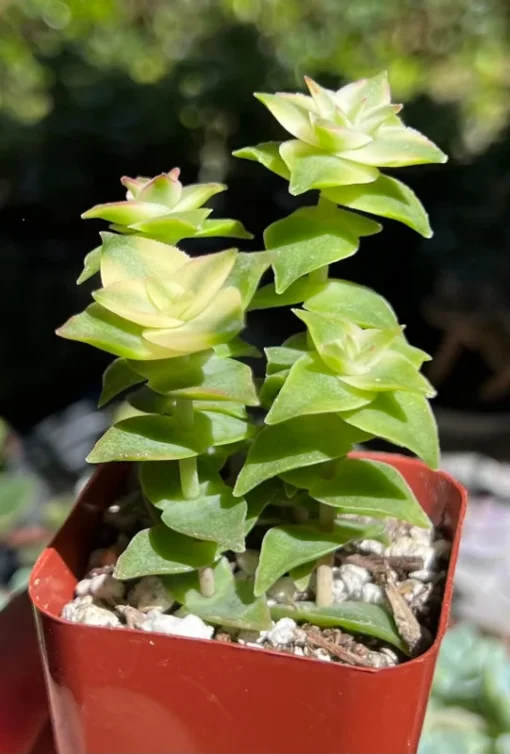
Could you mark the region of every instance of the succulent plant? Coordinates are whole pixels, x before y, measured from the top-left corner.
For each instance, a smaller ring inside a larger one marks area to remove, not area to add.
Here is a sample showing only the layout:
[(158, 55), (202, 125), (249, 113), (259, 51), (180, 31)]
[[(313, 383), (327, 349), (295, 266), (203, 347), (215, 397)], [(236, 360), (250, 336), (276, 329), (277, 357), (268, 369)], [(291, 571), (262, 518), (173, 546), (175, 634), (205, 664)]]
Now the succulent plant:
[[(140, 461), (140, 483), (159, 523), (135, 536), (116, 566), (119, 579), (159, 574), (183, 608), (214, 624), (263, 630), (283, 606), (268, 608), (267, 593), (284, 573), (303, 586), (317, 570), (316, 601), (294, 605), (295, 619), (342, 626), (403, 645), (392, 619), (383, 606), (357, 603), (332, 604), (331, 563), (335, 550), (356, 539), (385, 539), (384, 517), (395, 516), (420, 527), (431, 524), (404, 479), (388, 464), (347, 457), (354, 444), (377, 436), (413, 451), (434, 468), (438, 462), (437, 432), (427, 399), (435, 393), (419, 370), (428, 355), (408, 343), (390, 305), (373, 291), (347, 281), (328, 279), (328, 265), (357, 253), (360, 238), (381, 231), (381, 225), (355, 210), (400, 220), (428, 237), (431, 233), (426, 212), (411, 190), (394, 178), (382, 175), (378, 167), (445, 161), (443, 153), (420, 134), (404, 126), (392, 104), (385, 74), (331, 92), (308, 80), (311, 98), (300, 94), (256, 95), (295, 138), (282, 143), (269, 142), (237, 151), (236, 156), (258, 161), (287, 180), (291, 194), (320, 189), (318, 205), (304, 206), (266, 228), (263, 252), (243, 253), (230, 249), (193, 260), (172, 245), (186, 236), (248, 235), (236, 221), (209, 220), (200, 205), (217, 190), (217, 186), (179, 188), (176, 171), (153, 179), (122, 179), (129, 192), (126, 202), (97, 206), (84, 217), (100, 217), (114, 224), (85, 263), (86, 278), (100, 271), (102, 287), (93, 294), (95, 303), (59, 329), (61, 336), (90, 343), (118, 357), (105, 372), (101, 404), (134, 387), (127, 399), (135, 414), (114, 423), (89, 455), (90, 462)], [(306, 329), (278, 347), (266, 348), (267, 376), (258, 395), (250, 368), (238, 359), (255, 353), (240, 337), (246, 310), (298, 305), (294, 312)], [(245, 551), (247, 540), (263, 541), (254, 575), (235, 580), (228, 559)], [(256, 425), (247, 412), (260, 402), (266, 411), (264, 426)], [(262, 275), (271, 266), (275, 281), (259, 288)], [(369, 524), (346, 518), (345, 513), (371, 517)], [(237, 456), (243, 465), (237, 475), (228, 459)]]
[(436, 668), (431, 697), (418, 754), (427, 754), (440, 751), (445, 753), (470, 752), (474, 754), (503, 754), (509, 751), (510, 735), (510, 718), (508, 712), (510, 708), (510, 661), (507, 648), (501, 640), (481, 634), (474, 624), (462, 623), (449, 630), (442, 644)]

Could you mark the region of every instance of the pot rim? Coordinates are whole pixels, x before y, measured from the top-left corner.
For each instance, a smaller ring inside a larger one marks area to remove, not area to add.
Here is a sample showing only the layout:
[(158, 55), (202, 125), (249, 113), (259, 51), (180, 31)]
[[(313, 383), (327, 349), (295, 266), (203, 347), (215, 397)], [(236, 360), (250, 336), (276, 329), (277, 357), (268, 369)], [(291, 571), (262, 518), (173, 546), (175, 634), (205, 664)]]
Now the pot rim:
[[(466, 512), (468, 496), (466, 488), (447, 472), (440, 469), (432, 469), (420, 459), (397, 453), (370, 451), (352, 451), (349, 456), (355, 458), (365, 458), (387, 462), (396, 457), (406, 465), (420, 467), (432, 472), (442, 478), (458, 491), (460, 498), (458, 523), (454, 531), (437, 629), (434, 640), (425, 652), (394, 667), (382, 668), (347, 666), (340, 663), (327, 663), (328, 666), (371, 674), (384, 672), (393, 673), (428, 660), (430, 654), (436, 654), (448, 627), (449, 621), (449, 609), (453, 594), (454, 571), (458, 556), (463, 520)], [(264, 648), (257, 649), (233, 643), (226, 643), (190, 637), (173, 636), (155, 632), (148, 633), (139, 629), (120, 629), (116, 627), (91, 626), (73, 623), (62, 618), (38, 603), (36, 592), (40, 582), (40, 574), (44, 569), (57, 538), (65, 531), (66, 522), (41, 554), (34, 567), (29, 581), (28, 592), (34, 609), (53, 621), (69, 628), (112, 632), (129, 631), (132, 636), (144, 637), (149, 643), (152, 637), (162, 640), (196, 642), (209, 646), (209, 651), (215, 651), (212, 646), (227, 647), (236, 651), (250, 651), (255, 654), (263, 652), (264, 656), (271, 656), (290, 661), (325, 662), (309, 657), (302, 657)], [(94, 481), (94, 474), (82, 490), (70, 515), (72, 516), (81, 497)]]

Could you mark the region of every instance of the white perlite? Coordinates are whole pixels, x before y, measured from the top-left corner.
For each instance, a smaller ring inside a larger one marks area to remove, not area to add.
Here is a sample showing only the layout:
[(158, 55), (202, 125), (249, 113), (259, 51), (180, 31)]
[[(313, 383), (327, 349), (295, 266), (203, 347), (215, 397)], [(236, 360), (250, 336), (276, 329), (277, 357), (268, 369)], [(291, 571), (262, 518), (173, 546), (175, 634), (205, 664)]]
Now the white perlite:
[(206, 624), (197, 615), (189, 614), (182, 618), (171, 615), (165, 615), (158, 611), (154, 610), (147, 613), (147, 620), (143, 623), (141, 627), (143, 631), (162, 633), (168, 635), (202, 639), (211, 639), (214, 633), (214, 627)]
[(94, 604), (90, 595), (86, 595), (77, 599), (73, 602), (68, 604), (63, 608), (62, 617), (67, 620), (74, 622), (92, 626), (111, 627), (120, 627), (122, 624), (114, 613), (107, 609)]
[(434, 539), (434, 528), (425, 528), (413, 526), (409, 528), (409, 536), (416, 541), (426, 545), (431, 545)]
[(429, 570), (434, 566), (436, 557), (434, 549), (430, 544), (426, 544), (410, 536), (405, 536), (399, 538), (386, 549), (386, 555), (391, 556), (404, 556), (421, 558), (423, 561), (423, 569)]
[(245, 630), (239, 632), (237, 639), (237, 643), (250, 647), (258, 648), (265, 642), (276, 648), (288, 647), (292, 645), (296, 647), (303, 647), (306, 643), (306, 635), (304, 631), (300, 629), (294, 620), (290, 618), (283, 618), (273, 623), (271, 629), (258, 632)]
[(380, 604), (384, 604), (385, 600), (385, 596), (383, 591), (381, 587), (373, 583), (367, 583), (362, 586), (361, 600), (366, 603)]
[(363, 540), (358, 543), (358, 548), (363, 554), (370, 555), (382, 556), (384, 553), (385, 547), (383, 543), (379, 541), (367, 539), (368, 540)]
[(333, 596), (334, 602), (342, 602), (346, 600), (362, 600), (363, 586), (371, 580), (370, 572), (365, 568), (351, 564), (346, 564), (333, 568)]
[(272, 629), (267, 632), (266, 637), (267, 641), (274, 647), (284, 647), (293, 644), (297, 627), (296, 622), (290, 618), (282, 618), (276, 622)]
[(97, 574), (91, 578), (84, 579), (77, 584), (75, 590), (75, 596), (82, 597), (89, 595), (95, 599), (104, 601), (112, 604), (116, 604), (122, 601), (124, 597), (124, 584), (116, 579), (109, 573)]
[(128, 595), (128, 600), (129, 604), (141, 611), (146, 611), (152, 609), (159, 609), (162, 613), (169, 609), (173, 606), (174, 601), (170, 596), (163, 581), (158, 576), (149, 576), (141, 579), (130, 591)]

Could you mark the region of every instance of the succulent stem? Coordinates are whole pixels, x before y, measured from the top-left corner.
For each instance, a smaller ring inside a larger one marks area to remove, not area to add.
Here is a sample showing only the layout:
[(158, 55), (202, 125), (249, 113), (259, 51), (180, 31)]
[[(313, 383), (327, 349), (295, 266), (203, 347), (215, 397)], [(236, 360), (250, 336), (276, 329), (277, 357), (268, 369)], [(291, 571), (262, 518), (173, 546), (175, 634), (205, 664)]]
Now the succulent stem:
[(199, 579), (200, 591), (203, 597), (212, 597), (215, 592), (215, 588), (214, 573), (212, 567), (205, 567), (200, 569), (199, 570)]
[[(330, 554), (322, 558), (317, 562), (316, 577), (316, 603), (318, 607), (327, 607), (332, 605), (333, 601), (333, 574), (332, 570), (334, 559), (334, 555)], [(332, 507), (324, 504), (320, 504), (319, 513), (319, 522), (320, 528), (324, 531), (332, 531), (336, 515), (336, 510)]]
[[(185, 498), (190, 499), (197, 497), (199, 493), (199, 483), (196, 457), (184, 459), (179, 460), (179, 466), (182, 490)], [(175, 407), (175, 416), (180, 422), (184, 429), (191, 431), (193, 427), (194, 420), (193, 401), (189, 400), (177, 400)]]
[[(197, 497), (200, 491), (197, 464), (197, 457), (182, 459), (179, 462), (179, 467), (182, 491), (185, 499), (192, 499)], [(193, 428), (194, 418), (193, 401), (189, 400), (177, 400), (176, 402), (174, 415), (178, 420), (183, 428), (190, 432)], [(214, 573), (211, 567), (199, 568), (199, 583), (202, 596), (207, 597), (212, 597), (215, 592)]]

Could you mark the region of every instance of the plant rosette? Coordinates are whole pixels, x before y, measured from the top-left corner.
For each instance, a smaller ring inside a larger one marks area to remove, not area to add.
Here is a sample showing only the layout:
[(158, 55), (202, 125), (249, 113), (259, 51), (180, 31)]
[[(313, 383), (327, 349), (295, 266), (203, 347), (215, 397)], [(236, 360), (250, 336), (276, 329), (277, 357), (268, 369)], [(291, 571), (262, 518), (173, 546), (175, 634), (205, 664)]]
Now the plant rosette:
[[(102, 502), (93, 502), (87, 489), (50, 553), (44, 554), (33, 576), (32, 591), (43, 635), (51, 613), (57, 612), (59, 630), (98, 631), (110, 643), (131, 636), (154, 647), (151, 637), (199, 639), (236, 665), (238, 649), (263, 674), (266, 660), (312, 661), (311, 667), (348, 671), (350, 686), (377, 690), (374, 673), (409, 669), (409, 719), (398, 736), (388, 739), (385, 751), (415, 751), (438, 645), (446, 624), (464, 497), (458, 485), (436, 470), (439, 458), (436, 426), (428, 402), (435, 392), (420, 370), (428, 355), (409, 344), (389, 303), (364, 286), (329, 278), (329, 265), (357, 253), (360, 239), (382, 229), (367, 213), (402, 221), (428, 238), (431, 234), (426, 212), (413, 192), (397, 179), (382, 175), (380, 168), (446, 161), (444, 154), (423, 136), (403, 124), (391, 99), (385, 74), (330, 92), (307, 78), (310, 94), (257, 95), (294, 139), (239, 150), (235, 155), (259, 162), (288, 181), (290, 194), (319, 190), (318, 204), (303, 207), (265, 229), (263, 251), (245, 253), (230, 249), (194, 259), (175, 246), (183, 237), (224, 236), (250, 237), (239, 222), (211, 219), (201, 205), (222, 187), (212, 184), (181, 187), (177, 169), (155, 178), (121, 179), (128, 190), (127, 201), (100, 205), (84, 215), (111, 222), (100, 246), (88, 255), (80, 282), (99, 273), (102, 286), (93, 293), (94, 303), (59, 329), (60, 336), (91, 344), (117, 357), (105, 371), (100, 405), (123, 396), (122, 413), (87, 458), (94, 463), (130, 462), (133, 474), (114, 464), (100, 471), (94, 489)], [(278, 347), (265, 348), (266, 378), (259, 387), (243, 358), (261, 355), (241, 337), (247, 310), (291, 306), (302, 331)], [(378, 437), (409, 450), (424, 460), (351, 453), (356, 444)], [(201, 745), (182, 734), (171, 751), (226, 751), (226, 738)], [(67, 568), (63, 591), (50, 597), (43, 587), (44, 568)], [(346, 732), (341, 750), (370, 751), (366, 739)], [(68, 672), (61, 659), (44, 658), (51, 676)], [(80, 530), (87, 541), (74, 554), (70, 541)], [(63, 753), (71, 738), (56, 727), (57, 744)], [(105, 740), (91, 736), (84, 751), (99, 751)], [(264, 409), (264, 423), (255, 422), (252, 408)], [(259, 286), (263, 275), (271, 268), (275, 281)], [(261, 752), (272, 746), (257, 734)], [(292, 677), (282, 670), (281, 681), (287, 687)], [(50, 696), (64, 704), (50, 682)], [(254, 751), (236, 740), (235, 750)], [(66, 678), (80, 697), (85, 691)]]

